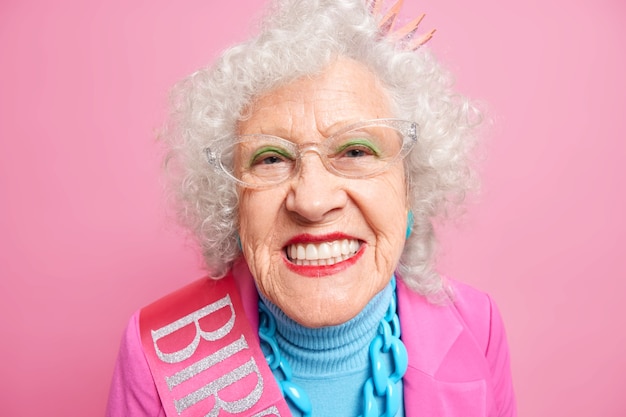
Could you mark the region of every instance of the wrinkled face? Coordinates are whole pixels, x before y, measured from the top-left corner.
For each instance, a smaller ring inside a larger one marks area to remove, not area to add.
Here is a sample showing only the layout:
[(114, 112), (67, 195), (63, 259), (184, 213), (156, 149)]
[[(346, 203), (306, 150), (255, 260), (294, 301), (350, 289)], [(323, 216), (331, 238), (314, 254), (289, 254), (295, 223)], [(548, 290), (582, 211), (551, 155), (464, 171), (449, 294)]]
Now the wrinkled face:
[[(387, 285), (400, 257), (404, 245), (407, 216), (406, 186), (402, 162), (397, 163), (379, 175), (365, 179), (350, 179), (339, 177), (327, 171), (316, 153), (308, 152), (303, 156), (299, 173), (289, 180), (269, 189), (240, 188), (239, 231), (244, 255), (259, 290), (294, 320), (308, 327), (336, 325), (347, 321), (357, 315), (371, 299)], [(392, 117), (388, 100), (379, 82), (363, 65), (349, 59), (339, 59), (318, 76), (301, 78), (258, 97), (252, 104), (251, 117), (238, 124), (239, 134), (261, 133), (278, 136), (296, 143), (321, 142), (341, 128), (359, 121)], [(307, 262), (303, 258), (319, 258)]]

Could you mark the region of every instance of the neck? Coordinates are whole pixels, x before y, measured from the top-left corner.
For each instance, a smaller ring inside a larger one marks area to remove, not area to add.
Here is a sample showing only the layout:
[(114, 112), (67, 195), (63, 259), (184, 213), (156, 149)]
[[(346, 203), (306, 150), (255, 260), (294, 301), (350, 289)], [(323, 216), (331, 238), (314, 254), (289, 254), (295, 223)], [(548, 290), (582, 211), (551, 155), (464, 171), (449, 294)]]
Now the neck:
[(316, 375), (338, 374), (368, 368), (368, 349), (370, 344), (377, 332), (381, 320), (384, 316), (393, 295), (391, 285), (387, 285), (381, 292), (374, 296), (362, 311), (354, 318), (340, 325), (317, 328), (309, 328), (299, 324), (285, 315), (278, 307), (262, 296), (260, 297), (276, 320), (276, 338), (282, 352), (290, 364), (295, 375), (311, 376)]

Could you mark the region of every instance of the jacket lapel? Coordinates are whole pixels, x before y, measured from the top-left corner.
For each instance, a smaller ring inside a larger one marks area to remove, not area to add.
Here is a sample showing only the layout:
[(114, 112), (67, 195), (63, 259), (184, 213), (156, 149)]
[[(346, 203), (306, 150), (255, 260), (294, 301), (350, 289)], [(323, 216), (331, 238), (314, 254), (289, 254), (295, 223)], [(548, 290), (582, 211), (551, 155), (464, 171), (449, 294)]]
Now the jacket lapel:
[(403, 381), (405, 413), (407, 417), (422, 415), (443, 417), (448, 416), (486, 416), (487, 391), (483, 356), (464, 324), (453, 304), (435, 305), (428, 302), (426, 298), (409, 290), (402, 281), (398, 279), (398, 307), (403, 339), (408, 353), (408, 368)]
[(402, 281), (398, 279), (398, 305), (399, 315), (402, 331), (402, 338), (405, 342), (409, 357), (409, 366), (419, 370), (427, 375), (434, 376), (446, 358), (450, 350), (463, 330), (463, 326), (449, 307), (430, 304), (426, 298), (408, 289)]

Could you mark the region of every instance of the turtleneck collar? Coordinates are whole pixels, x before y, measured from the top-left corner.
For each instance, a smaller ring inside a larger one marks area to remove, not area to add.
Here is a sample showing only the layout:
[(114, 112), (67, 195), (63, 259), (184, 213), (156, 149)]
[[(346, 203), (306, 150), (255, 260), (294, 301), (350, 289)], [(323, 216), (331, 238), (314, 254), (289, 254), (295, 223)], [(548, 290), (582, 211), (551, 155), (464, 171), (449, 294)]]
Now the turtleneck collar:
[(267, 307), (276, 320), (277, 332), (276, 338), (282, 353), (290, 364), (295, 376), (302, 375), (308, 376), (347, 373), (364, 369), (368, 366), (368, 352), (370, 343), (375, 336), (380, 322), (387, 310), (393, 294), (390, 283), (380, 293), (376, 294), (358, 315), (352, 319), (340, 325), (318, 328), (309, 328), (301, 325), (285, 315), (278, 307), (261, 294), (261, 300)]

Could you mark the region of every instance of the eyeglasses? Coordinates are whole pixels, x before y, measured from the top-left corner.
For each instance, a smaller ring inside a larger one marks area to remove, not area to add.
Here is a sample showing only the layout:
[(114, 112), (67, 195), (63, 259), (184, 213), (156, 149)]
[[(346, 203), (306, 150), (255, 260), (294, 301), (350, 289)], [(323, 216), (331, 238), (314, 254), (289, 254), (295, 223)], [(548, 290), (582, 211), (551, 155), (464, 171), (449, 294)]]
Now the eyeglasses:
[(275, 186), (293, 177), (300, 169), (302, 159), (307, 152), (316, 152), (326, 169), (337, 176), (348, 178), (369, 178), (380, 174), (405, 157), (417, 141), (418, 125), (413, 122), (395, 119), (377, 119), (357, 123), (343, 128), (320, 143), (309, 142), (297, 144), (279, 137), (262, 134), (241, 135), (230, 141), (225, 140), (212, 147), (206, 148), (205, 153), (209, 163), (213, 168), (217, 169), (242, 186), (250, 188), (266, 188)]

